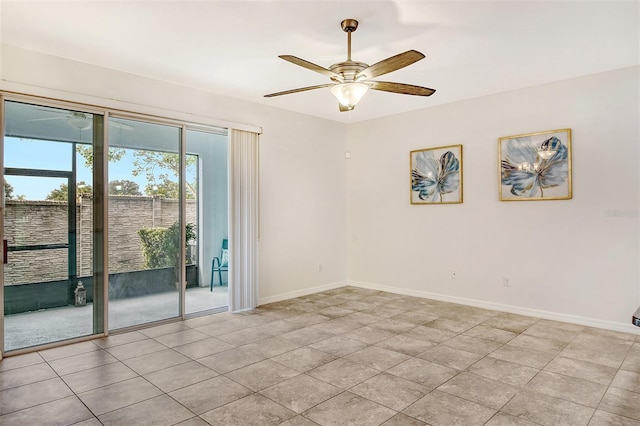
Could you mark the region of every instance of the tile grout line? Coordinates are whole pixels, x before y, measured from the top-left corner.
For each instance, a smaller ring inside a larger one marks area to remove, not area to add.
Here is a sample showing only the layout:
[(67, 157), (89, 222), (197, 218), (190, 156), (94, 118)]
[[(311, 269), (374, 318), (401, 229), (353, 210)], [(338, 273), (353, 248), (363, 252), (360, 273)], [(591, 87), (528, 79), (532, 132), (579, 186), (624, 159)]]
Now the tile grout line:
[[(388, 330), (370, 325), (380, 322), (394, 320), (397, 316), (415, 311), (427, 309), (430, 307), (426, 306), (421, 306), (411, 305), (405, 310), (401, 310), (400, 313), (390, 316), (379, 317), (378, 321), (364, 324), (359, 322), (356, 328), (347, 330), (333, 335), (322, 338), (320, 340), (308, 343), (275, 355), (271, 355), (267, 353), (257, 352), (264, 358), (259, 361), (253, 362), (225, 373), (220, 373), (214, 369), (198, 361), (205, 357), (195, 359), (190, 357), (163, 343), (155, 340), (157, 337), (164, 336), (172, 332), (152, 337), (145, 335), (146, 339), (151, 339), (167, 348), (161, 350), (171, 349), (175, 353), (186, 357), (188, 360), (178, 364), (166, 367), (145, 374), (149, 374), (165, 370), (178, 365), (182, 365), (193, 361), (204, 367), (225, 378), (232, 381), (237, 384), (249, 389), (251, 392), (248, 396), (257, 394), (286, 409), (295, 413), (294, 417), (299, 415), (304, 417), (305, 419), (309, 418), (303, 415), (321, 404), (346, 392), (349, 392), (361, 398), (374, 404), (376, 404), (391, 410), (395, 413), (392, 418), (405, 410), (396, 411), (396, 410), (381, 403), (355, 393), (351, 391), (356, 387), (370, 380), (383, 374), (392, 374), (386, 372), (396, 366), (413, 359), (429, 362), (439, 365), (444, 365), (435, 361), (419, 358), (419, 356), (438, 346), (445, 346), (457, 350), (465, 351), (465, 349), (458, 348), (446, 345), (447, 341), (459, 336), (471, 337), (501, 344), (488, 353), (484, 353), (481, 358), (467, 366), (465, 369), (460, 370), (454, 368), (456, 371), (454, 375), (446, 381), (440, 384), (435, 388), (431, 389), (425, 396), (457, 377), (463, 373), (471, 374), (486, 380), (496, 381), (502, 383), (507, 383), (502, 381), (487, 377), (477, 375), (469, 370), (471, 367), (484, 360), (490, 358), (508, 363), (514, 363), (513, 361), (502, 360), (498, 358), (489, 357), (491, 354), (500, 349), (508, 345), (509, 342), (519, 336), (524, 335), (533, 337), (546, 339), (549, 340), (549, 337), (540, 337), (535, 335), (525, 334), (523, 333), (534, 325), (539, 323), (540, 320), (526, 328), (522, 332), (518, 333), (511, 339), (505, 342), (497, 342), (497, 341), (476, 336), (464, 334), (466, 332), (481, 325), (500, 314), (495, 314), (476, 323), (477, 319), (473, 320), (475, 325), (467, 329), (458, 332), (448, 339), (438, 342), (433, 342), (427, 339), (419, 339), (422, 341), (430, 343), (434, 345), (414, 355), (409, 355), (405, 353), (396, 351), (397, 353), (409, 356), (409, 358), (385, 369), (383, 370), (373, 369), (377, 370), (374, 375), (358, 382), (345, 389), (340, 389), (339, 393), (318, 403), (312, 407), (308, 408), (302, 413), (299, 414), (285, 407), (276, 401), (262, 394), (261, 391), (270, 387), (284, 382), (287, 380), (302, 376), (303, 375), (323, 382), (335, 387), (336, 386), (330, 383), (312, 376), (308, 373), (313, 370), (313, 369), (302, 372), (294, 369), (297, 373), (296, 375), (288, 379), (281, 380), (262, 389), (254, 391), (246, 386), (225, 375), (241, 369), (242, 369), (263, 361), (269, 360), (282, 366), (287, 367), (286, 365), (282, 364), (272, 359), (278, 356), (289, 353), (302, 348), (308, 348), (336, 357), (335, 359), (318, 365), (314, 369), (338, 360), (342, 360), (367, 367), (371, 367), (369, 365), (363, 362), (356, 360), (346, 359), (350, 356), (360, 351), (372, 348), (379, 348), (386, 349), (383, 347), (377, 345), (398, 336), (406, 334), (418, 327), (427, 327), (435, 329), (433, 330), (445, 331), (434, 327), (429, 327), (427, 324), (436, 320), (433, 320), (423, 324), (416, 325), (409, 330), (402, 332), (399, 330)], [(518, 386), (508, 384), (518, 389), (518, 390), (501, 408), (496, 411), (488, 421), (495, 417), (514, 398), (523, 391), (528, 384), (537, 377), (538, 377), (541, 372), (556, 374), (563, 377), (571, 379), (580, 380), (591, 383), (598, 383), (577, 377), (570, 376), (562, 373), (556, 373), (546, 369), (553, 360), (558, 359), (566, 348), (578, 338), (582, 333), (582, 331), (576, 334), (569, 342), (563, 342), (562, 350), (554, 355), (540, 367), (535, 367), (536, 374), (530, 378), (525, 384)], [(317, 343), (340, 336), (357, 341), (365, 345), (363, 348), (338, 356), (330, 352), (316, 349), (311, 346)], [(252, 340), (239, 345), (228, 342), (226, 342), (218, 337), (234, 333), (238, 331), (250, 329), (269, 324), (267, 322), (263, 323), (257, 322), (249, 326), (217, 336), (212, 336), (208, 335), (208, 337), (214, 338), (226, 343), (235, 346), (224, 351), (218, 352), (207, 356), (211, 356), (242, 348), (249, 345), (258, 344), (264, 340), (273, 339), (279, 339), (288, 340), (281, 337), (288, 332), (279, 332), (273, 335), (269, 334), (263, 338), (254, 341)], [(347, 336), (350, 333), (364, 328), (366, 327), (373, 328), (392, 333), (392, 335), (378, 342), (373, 343), (369, 343)], [(183, 407), (185, 407), (172, 397), (166, 392), (156, 386), (152, 383), (143, 375), (132, 369), (125, 364), (125, 361), (158, 352), (157, 350), (146, 354), (137, 355), (136, 357), (128, 358), (125, 360), (115, 359), (120, 363), (135, 373), (137, 377), (141, 377), (148, 383), (149, 383), (161, 392), (161, 394), (157, 396), (165, 395), (169, 396)], [(352, 313), (346, 315), (333, 318), (333, 317), (321, 322), (312, 324), (306, 324), (303, 326), (291, 331), (291, 332), (311, 327), (320, 324), (341, 319), (357, 313), (362, 313), (366, 315), (371, 315), (372, 308), (368, 308), (364, 310), (353, 310)], [(292, 321), (295, 316), (311, 313), (315, 314), (320, 310), (327, 309), (316, 307), (311, 311), (305, 312), (300, 310), (297, 315), (286, 317), (282, 317), (279, 315), (271, 316), (259, 314), (263, 316), (263, 318), (268, 318), (271, 322), (284, 320), (285, 321)], [(529, 390), (532, 392), (566, 401), (592, 409), (594, 408), (585, 405), (564, 399), (561, 395), (560, 397), (555, 397), (546, 393), (535, 390)], [(629, 355), (635, 339), (628, 348), (622, 361), (616, 370), (616, 375), (622, 370), (622, 366)], [(492, 408), (473, 400), (453, 394), (449, 394), (461, 399), (466, 400), (490, 409), (496, 410)], [(55, 369), (55, 373), (71, 391), (73, 395), (79, 399), (78, 394), (75, 393), (58, 373)], [(353, 302), (357, 299), (343, 298), (343, 302), (336, 305), (329, 305), (332, 306), (339, 306), (342, 304), (348, 304)], [(600, 399), (599, 405), (611, 386), (613, 380), (612, 378), (609, 384)], [(186, 326), (186, 330), (177, 331), (173, 333), (178, 333), (182, 331), (195, 330), (196, 327)], [(531, 352), (533, 349), (523, 347), (513, 346), (519, 349)], [(219, 322), (218, 321), (207, 325), (212, 325), (216, 323), (222, 323), (233, 319), (234, 318), (229, 318)], [(215, 409), (225, 406), (241, 399), (240, 398), (217, 407)], [(156, 397), (152, 397), (127, 406), (128, 407), (154, 398)], [(598, 409), (597, 406), (591, 414), (590, 420), (592, 419)], [(79, 353), (58, 359), (63, 359), (80, 355), (83, 353)], [(53, 368), (47, 359), (43, 361), (53, 370)], [(499, 327), (493, 326), (488, 326), (484, 326), (500, 330), (504, 330)], [(109, 353), (105, 348), (104, 348), (100, 347), (97, 349)], [(523, 367), (532, 368), (532, 367), (517, 363), (516, 364)], [(184, 408), (197, 417), (200, 417), (187, 408)], [(448, 319), (440, 315), (437, 319)], [(619, 414), (611, 413), (626, 418), (630, 418)], [(300, 345), (291, 339), (292, 344)], [(578, 358), (569, 358), (567, 359), (576, 360), (581, 360)], [(197, 341), (185, 343), (186, 344), (197, 343)], [(421, 385), (421, 383), (408, 380)], [(362, 300), (362, 295), (361, 297), (356, 300)], [(422, 395), (417, 401), (424, 397)], [(380, 301), (380, 305), (385, 302)], [(410, 407), (413, 403), (406, 406)], [(593, 365), (602, 365), (597, 363)], [(293, 301), (290, 305), (294, 305)], [(293, 312), (289, 312), (289, 314), (293, 314)], [(474, 354), (476, 352), (468, 352)], [(449, 393), (445, 391), (439, 391), (442, 392)], [(307, 302), (303, 301), (301, 302), (305, 303)], [(188, 387), (189, 385), (184, 386)]]

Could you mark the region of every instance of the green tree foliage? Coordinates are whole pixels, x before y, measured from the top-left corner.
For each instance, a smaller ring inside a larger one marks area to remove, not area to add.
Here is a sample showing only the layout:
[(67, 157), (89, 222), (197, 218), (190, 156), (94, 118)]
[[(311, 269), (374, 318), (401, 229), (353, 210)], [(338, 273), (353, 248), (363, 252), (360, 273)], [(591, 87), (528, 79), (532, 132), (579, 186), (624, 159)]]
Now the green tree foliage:
[[(82, 156), (85, 160), (85, 165), (89, 170), (93, 170), (93, 163), (94, 159), (93, 150), (93, 145), (84, 145), (76, 144), (76, 152)], [(123, 158), (126, 152), (123, 148), (109, 148), (108, 155), (108, 160), (111, 162), (119, 161)]]
[(141, 240), (143, 255), (145, 259), (145, 267), (151, 269), (167, 267), (171, 267), (175, 265), (175, 260), (171, 259), (165, 250), (167, 239), (167, 228), (143, 228), (137, 231), (137, 233)]
[(109, 182), (109, 194), (114, 195), (121, 195), (142, 196), (138, 183), (128, 180), (114, 180)]
[(9, 200), (13, 199), (13, 195), (14, 189), (12, 185), (10, 184), (5, 180), (4, 183), (4, 191), (5, 199)]
[(4, 183), (5, 200), (17, 200), (22, 201), (26, 199), (25, 195), (14, 195), (14, 187), (5, 180)]
[[(46, 197), (46, 200), (57, 201), (68, 201), (68, 184), (61, 184), (59, 187), (52, 190), (50, 192)], [(76, 197), (91, 196), (92, 194), (92, 186), (88, 185), (83, 181), (77, 182), (76, 193)]]
[(148, 183), (145, 188), (145, 194), (151, 196), (155, 196), (163, 198), (179, 199), (179, 187), (178, 183), (170, 180), (164, 175), (161, 175), (160, 177), (161, 183)]
[[(146, 176), (148, 184), (146, 188), (160, 187), (164, 185), (168, 188), (171, 186), (166, 182), (174, 182), (177, 188), (177, 181), (180, 174), (180, 166), (179, 155), (175, 153), (141, 150), (135, 151), (134, 169), (131, 175), (138, 176), (143, 174)], [(197, 193), (194, 184), (186, 182), (187, 198), (195, 198)], [(186, 155), (186, 165), (187, 169), (194, 167), (198, 157), (194, 155)], [(164, 173), (159, 175), (160, 183), (156, 182), (156, 169), (164, 169), (172, 171), (174, 180), (171, 180), (168, 174)], [(146, 195), (156, 195), (146, 189), (145, 189)], [(177, 195), (166, 198), (178, 198)]]
[[(160, 177), (160, 183), (148, 183), (145, 188), (145, 194), (149, 196), (154, 196), (164, 198), (179, 199), (179, 186), (177, 182), (170, 180), (167, 175), (162, 174)], [(187, 191), (186, 196), (187, 199), (195, 199), (195, 193), (191, 191)], [(192, 184), (192, 187), (195, 191), (195, 184)]]
[[(145, 187), (145, 194), (149, 196), (158, 196), (166, 198), (178, 198), (178, 177), (180, 173), (180, 156), (176, 153), (164, 152), (145, 150), (135, 150), (134, 155), (133, 169), (130, 173), (134, 176), (139, 176), (144, 175), (148, 181)], [(91, 170), (93, 167), (93, 145), (78, 145), (76, 148), (77, 152), (85, 159), (85, 166)], [(120, 148), (109, 148), (108, 158), (110, 162), (115, 162), (121, 160), (125, 155), (127, 150)], [(197, 194), (195, 183), (186, 182), (187, 198), (191, 199), (195, 199)], [(193, 155), (186, 155), (186, 166), (188, 170), (196, 166), (197, 156)], [(172, 172), (170, 176), (166, 171)]]
[[(143, 228), (137, 231), (142, 243), (142, 250), (145, 261), (145, 267), (150, 268), (162, 268), (175, 267), (177, 263), (180, 248), (178, 243), (180, 239), (180, 229), (177, 221), (168, 228)], [(191, 241), (196, 240), (196, 230), (195, 225), (191, 223), (186, 223), (186, 237), (185, 246)]]

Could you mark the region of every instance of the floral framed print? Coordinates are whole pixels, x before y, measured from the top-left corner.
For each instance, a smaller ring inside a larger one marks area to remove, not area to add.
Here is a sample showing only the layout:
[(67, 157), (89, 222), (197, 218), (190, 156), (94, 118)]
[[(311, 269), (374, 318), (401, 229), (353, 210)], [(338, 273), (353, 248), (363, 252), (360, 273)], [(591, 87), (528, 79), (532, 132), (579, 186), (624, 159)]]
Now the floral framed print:
[(410, 151), (411, 190), (410, 195), (411, 204), (454, 204), (463, 202), (462, 173), (462, 145), (446, 146)]
[(501, 201), (556, 200), (572, 199), (571, 140), (571, 128), (498, 138), (500, 172), (499, 170), (499, 193)]

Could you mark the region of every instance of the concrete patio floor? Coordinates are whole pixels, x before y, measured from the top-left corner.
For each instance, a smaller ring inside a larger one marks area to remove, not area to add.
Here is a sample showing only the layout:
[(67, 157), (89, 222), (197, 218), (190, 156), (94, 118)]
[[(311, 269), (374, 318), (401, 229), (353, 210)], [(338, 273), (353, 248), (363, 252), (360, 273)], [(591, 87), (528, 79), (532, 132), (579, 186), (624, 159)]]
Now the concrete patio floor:
[[(88, 304), (82, 307), (70, 306), (23, 313), (5, 316), (4, 321), (5, 335), (4, 350), (9, 351), (93, 334), (93, 304)], [(109, 327), (111, 331), (135, 325), (139, 325), (170, 318), (178, 317), (178, 295), (175, 291), (147, 296), (116, 300), (109, 302)], [(204, 311), (209, 311), (226, 307), (228, 303), (228, 286), (214, 287), (214, 291), (210, 292), (208, 287), (189, 288), (186, 292), (186, 315)]]

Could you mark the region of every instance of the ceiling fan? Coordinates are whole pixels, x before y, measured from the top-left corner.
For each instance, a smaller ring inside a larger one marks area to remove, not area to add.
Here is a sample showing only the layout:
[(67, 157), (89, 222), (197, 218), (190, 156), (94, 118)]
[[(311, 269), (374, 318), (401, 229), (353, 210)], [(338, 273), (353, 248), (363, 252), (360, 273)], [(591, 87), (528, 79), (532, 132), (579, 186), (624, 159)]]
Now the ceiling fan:
[[(39, 109), (51, 113), (62, 114), (58, 116), (25, 120), (29, 122), (40, 121), (65, 120), (72, 127), (79, 130), (86, 130), (92, 127), (93, 120), (93, 116), (92, 114), (75, 111), (68, 111), (49, 109)], [(109, 122), (110, 125), (127, 130), (133, 129), (134, 127), (111, 119)]]
[(267, 97), (272, 97), (316, 89), (330, 87), (331, 93), (339, 100), (339, 108), (341, 112), (353, 110), (368, 89), (418, 96), (429, 96), (435, 93), (434, 89), (402, 83), (377, 81), (371, 79), (403, 68), (424, 58), (423, 54), (415, 50), (410, 50), (383, 60), (370, 66), (365, 63), (353, 61), (351, 57), (351, 34), (358, 28), (358, 21), (354, 19), (346, 19), (341, 22), (342, 30), (347, 33), (348, 38), (347, 55), (348, 60), (331, 65), (328, 69), (291, 55), (280, 55), (279, 58), (327, 76), (331, 79), (331, 83), (305, 87), (263, 95)]

